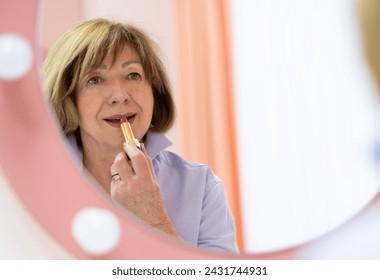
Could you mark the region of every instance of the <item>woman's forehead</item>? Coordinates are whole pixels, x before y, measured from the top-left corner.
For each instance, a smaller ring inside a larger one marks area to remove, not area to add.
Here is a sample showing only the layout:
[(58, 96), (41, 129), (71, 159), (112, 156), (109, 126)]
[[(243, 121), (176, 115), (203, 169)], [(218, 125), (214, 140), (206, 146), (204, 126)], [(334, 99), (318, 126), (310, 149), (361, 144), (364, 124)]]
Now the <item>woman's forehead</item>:
[[(139, 55), (135, 49), (130, 43), (125, 43), (120, 47), (116, 47), (112, 49), (108, 50), (108, 54), (104, 52), (108, 49), (101, 50), (97, 53), (92, 54), (94, 57), (94, 59), (91, 59), (91, 63), (83, 66), (86, 68), (85, 72), (87, 73), (93, 71), (97, 69), (103, 70), (107, 69), (111, 67), (116, 63), (120, 64), (120, 66), (124, 68), (134, 63), (139, 63), (142, 67), (142, 63)], [(104, 55), (98, 55), (103, 54)]]
[(139, 55), (135, 49), (130, 44), (126, 43), (125, 43), (121, 49), (117, 51), (116, 50), (112, 52), (112, 51), (108, 54), (106, 56), (102, 62), (102, 65), (107, 65), (112, 64), (116, 61), (120, 62), (121, 60), (122, 64), (123, 64), (130, 61), (136, 61), (140, 62), (141, 60)]

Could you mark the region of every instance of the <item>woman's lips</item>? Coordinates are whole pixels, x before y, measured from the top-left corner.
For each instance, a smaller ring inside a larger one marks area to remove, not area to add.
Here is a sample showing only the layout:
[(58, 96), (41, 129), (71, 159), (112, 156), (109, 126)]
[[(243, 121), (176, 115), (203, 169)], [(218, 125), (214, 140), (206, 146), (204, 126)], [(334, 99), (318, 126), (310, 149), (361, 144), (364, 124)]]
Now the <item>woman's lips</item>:
[(120, 128), (120, 125), (122, 121), (123, 120), (127, 119), (127, 120), (131, 125), (134, 121), (136, 116), (136, 114), (132, 114), (134, 115), (117, 115), (106, 118), (103, 120), (108, 124), (113, 127)]

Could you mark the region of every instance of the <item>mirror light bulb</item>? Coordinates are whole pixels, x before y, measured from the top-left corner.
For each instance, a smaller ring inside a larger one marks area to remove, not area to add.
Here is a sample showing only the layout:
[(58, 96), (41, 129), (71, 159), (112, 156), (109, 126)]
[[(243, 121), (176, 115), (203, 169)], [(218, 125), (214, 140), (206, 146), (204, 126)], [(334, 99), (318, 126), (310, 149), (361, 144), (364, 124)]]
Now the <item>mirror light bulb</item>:
[(119, 221), (115, 215), (110, 211), (99, 208), (91, 207), (82, 209), (74, 218), (72, 224), (72, 234), (74, 239), (81, 248), (86, 252), (92, 255), (104, 255), (113, 251), (119, 242), (121, 232)]
[(17, 80), (25, 76), (30, 69), (32, 65), (33, 59), (32, 47), (26, 39), (19, 35), (14, 33), (4, 33), (0, 35), (0, 80), (6, 80), (10, 81)]

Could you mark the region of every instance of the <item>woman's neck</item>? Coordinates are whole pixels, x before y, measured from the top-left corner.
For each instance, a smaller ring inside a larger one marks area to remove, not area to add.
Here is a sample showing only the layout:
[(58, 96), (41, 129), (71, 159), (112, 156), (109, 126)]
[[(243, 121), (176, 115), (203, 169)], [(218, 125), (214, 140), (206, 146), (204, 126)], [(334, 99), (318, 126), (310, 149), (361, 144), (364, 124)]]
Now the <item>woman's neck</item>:
[(90, 145), (83, 142), (83, 165), (88, 171), (103, 188), (109, 193), (110, 193), (111, 176), (110, 171), (111, 166), (113, 163), (116, 155), (119, 151), (109, 149), (95, 145)]

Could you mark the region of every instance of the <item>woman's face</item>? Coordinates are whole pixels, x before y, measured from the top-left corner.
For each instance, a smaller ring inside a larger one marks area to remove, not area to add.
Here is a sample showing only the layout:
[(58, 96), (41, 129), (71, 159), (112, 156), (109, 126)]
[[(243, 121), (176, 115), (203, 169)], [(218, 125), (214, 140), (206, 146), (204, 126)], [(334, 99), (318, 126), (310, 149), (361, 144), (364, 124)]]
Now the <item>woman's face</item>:
[(120, 119), (125, 116), (130, 123), (136, 139), (141, 140), (149, 128), (152, 118), (154, 102), (153, 94), (151, 85), (146, 76), (138, 54), (127, 43), (123, 50), (112, 65), (112, 56), (107, 56), (99, 68), (85, 76), (80, 83), (79, 89), (77, 95), (77, 105), (80, 121), (80, 128), (83, 144), (92, 142), (98, 145), (107, 145), (114, 148), (121, 149), (121, 144), (124, 140), (122, 132), (120, 128)]

